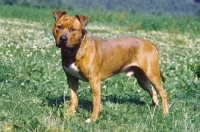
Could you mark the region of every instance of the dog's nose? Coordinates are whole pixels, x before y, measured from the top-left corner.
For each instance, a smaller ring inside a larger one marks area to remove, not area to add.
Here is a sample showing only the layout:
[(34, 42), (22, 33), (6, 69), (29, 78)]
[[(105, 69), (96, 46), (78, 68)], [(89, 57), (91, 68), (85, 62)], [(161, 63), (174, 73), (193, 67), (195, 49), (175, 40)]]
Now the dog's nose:
[(68, 39), (65, 35), (63, 35), (60, 37), (60, 41), (66, 42)]

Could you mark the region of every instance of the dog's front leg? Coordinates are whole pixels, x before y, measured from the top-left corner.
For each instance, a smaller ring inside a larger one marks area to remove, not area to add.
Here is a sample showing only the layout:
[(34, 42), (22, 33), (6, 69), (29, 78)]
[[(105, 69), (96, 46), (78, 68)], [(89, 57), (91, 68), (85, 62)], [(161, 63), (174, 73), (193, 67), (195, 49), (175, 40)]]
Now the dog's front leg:
[(77, 94), (78, 86), (78, 79), (72, 76), (67, 74), (67, 79), (68, 85), (70, 89), (70, 105), (67, 112), (67, 115), (74, 115), (76, 111), (76, 109), (78, 106), (78, 98)]
[(99, 112), (100, 114), (102, 108), (101, 107), (101, 82), (100, 77), (95, 77), (90, 79), (89, 80), (90, 86), (92, 91), (92, 95), (93, 107), (92, 114), (90, 118), (85, 121), (88, 123), (92, 121), (93, 122), (97, 120), (99, 115)]

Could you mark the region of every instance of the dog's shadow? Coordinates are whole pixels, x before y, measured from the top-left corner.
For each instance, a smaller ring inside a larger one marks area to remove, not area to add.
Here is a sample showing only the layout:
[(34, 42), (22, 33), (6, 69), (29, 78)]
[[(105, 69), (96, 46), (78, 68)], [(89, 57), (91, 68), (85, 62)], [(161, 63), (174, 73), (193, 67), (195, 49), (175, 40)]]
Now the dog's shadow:
[[(63, 106), (63, 104), (67, 103), (67, 104), (71, 103), (68, 101), (70, 100), (70, 96), (62, 96), (64, 95), (61, 96), (57, 98), (46, 99), (47, 103), (48, 106), (53, 107), (58, 107)], [(89, 111), (91, 109), (91, 105), (92, 101), (84, 99), (79, 99), (79, 106), (78, 107), (85, 109)]]
[[(130, 103), (138, 105), (145, 105), (146, 103), (146, 102), (141, 100), (138, 98), (124, 99), (120, 99), (116, 97), (113, 97), (107, 96), (102, 99), (102, 103), (107, 102), (107, 101), (110, 102), (114, 103), (123, 104), (127, 103), (130, 104)], [(60, 97), (52, 99), (47, 99), (47, 102), (48, 106), (53, 107), (59, 107), (59, 106), (64, 104), (65, 102), (69, 103), (70, 97), (68, 96), (60, 96)], [(81, 108), (85, 109), (89, 111), (91, 111), (92, 106), (92, 102), (91, 100), (87, 100), (85, 99), (79, 98), (79, 108)]]

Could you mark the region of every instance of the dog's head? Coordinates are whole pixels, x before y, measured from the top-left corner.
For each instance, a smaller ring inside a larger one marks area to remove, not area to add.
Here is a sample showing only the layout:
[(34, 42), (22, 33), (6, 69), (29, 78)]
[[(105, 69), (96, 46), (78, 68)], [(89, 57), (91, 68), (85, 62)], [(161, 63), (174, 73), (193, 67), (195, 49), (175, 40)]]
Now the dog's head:
[(56, 46), (60, 48), (71, 48), (75, 47), (81, 43), (81, 40), (83, 37), (85, 27), (87, 24), (89, 20), (89, 18), (85, 16), (81, 15), (72, 16), (66, 15), (68, 14), (64, 11), (54, 11), (53, 14), (55, 21), (53, 29), (53, 34), (56, 42)]

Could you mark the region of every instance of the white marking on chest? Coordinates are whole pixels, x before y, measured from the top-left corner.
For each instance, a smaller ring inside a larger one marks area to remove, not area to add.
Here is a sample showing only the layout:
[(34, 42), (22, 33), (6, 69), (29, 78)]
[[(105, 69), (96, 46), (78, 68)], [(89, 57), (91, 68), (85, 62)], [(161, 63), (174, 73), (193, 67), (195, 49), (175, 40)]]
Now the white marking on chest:
[(84, 79), (80, 76), (78, 67), (73, 63), (68, 66), (69, 67), (64, 66), (64, 70), (70, 74), (80, 79)]

